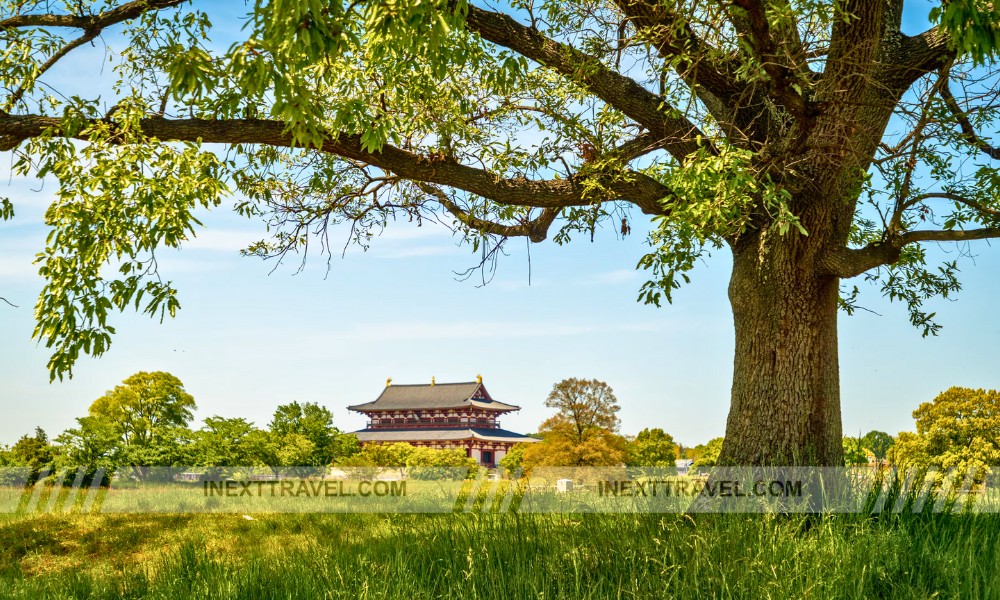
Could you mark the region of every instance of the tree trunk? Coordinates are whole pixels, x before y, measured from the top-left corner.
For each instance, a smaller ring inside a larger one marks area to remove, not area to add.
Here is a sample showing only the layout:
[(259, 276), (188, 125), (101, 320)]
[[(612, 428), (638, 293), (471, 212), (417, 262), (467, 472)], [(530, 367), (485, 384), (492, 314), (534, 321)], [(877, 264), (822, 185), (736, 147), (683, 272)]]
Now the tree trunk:
[(734, 245), (734, 263), (729, 292), (734, 317), (736, 341), (731, 406), (719, 464), (738, 466), (842, 465), (842, 431), (840, 405), (837, 324), (839, 278), (819, 274), (813, 267), (819, 241), (792, 233), (782, 236), (765, 233)]

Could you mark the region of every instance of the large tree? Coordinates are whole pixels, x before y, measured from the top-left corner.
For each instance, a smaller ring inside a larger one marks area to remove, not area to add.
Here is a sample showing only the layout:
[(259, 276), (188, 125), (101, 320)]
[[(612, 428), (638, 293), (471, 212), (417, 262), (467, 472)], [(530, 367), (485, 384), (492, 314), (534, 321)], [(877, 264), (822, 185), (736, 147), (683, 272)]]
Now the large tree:
[[(333, 425), (333, 415), (327, 408), (314, 403), (292, 403), (278, 406), (268, 427), (269, 431), (278, 442), (279, 447), (299, 449), (293, 452), (300, 462), (293, 462), (288, 466), (329, 466), (335, 459), (349, 456), (359, 451), (360, 447), (355, 436), (343, 433)], [(305, 452), (306, 447), (312, 448)]]
[[(37, 336), (55, 351), (50, 366), (56, 377), (68, 372), (80, 352), (103, 353), (110, 342), (109, 312), (133, 305), (154, 315), (175, 312), (176, 290), (156, 272), (155, 248), (179, 246), (193, 234), (195, 208), (217, 206), (227, 191), (238, 191), (238, 210), (263, 217), (277, 236), (247, 249), (264, 257), (302, 250), (341, 223), (361, 245), (393, 219), (440, 220), (458, 227), (488, 263), (511, 236), (562, 243), (609, 222), (625, 236), (638, 212), (652, 220), (651, 251), (640, 263), (653, 274), (640, 296), (654, 304), (669, 297), (703, 253), (726, 248), (734, 257), (730, 288), (736, 339), (732, 399), (721, 463), (842, 463), (837, 326), (838, 307), (855, 309), (858, 289), (846, 281), (864, 274), (890, 298), (906, 302), (913, 324), (932, 334), (938, 326), (923, 308), (924, 299), (957, 290), (956, 262), (932, 265), (923, 245), (1000, 237), (999, 179), (989, 165), (1000, 153), (985, 136), (996, 116), (994, 63), (998, 17), (987, 0), (945, 1), (932, 10), (923, 30), (902, 31), (904, 0), (605, 0), (518, 0), (489, 8), (459, 0), (368, 2), (256, 0), (246, 21), (224, 14), (228, 48), (213, 44), (209, 11), (220, 4), (193, 0), (76, 1), (2, 0), (0, 4), (0, 150), (13, 151), (16, 171), (57, 178), (58, 192), (45, 217), (52, 231), (39, 263), (47, 283), (37, 305)], [(104, 82), (73, 89), (46, 81), (49, 68), (100, 38), (116, 51)], [(0, 215), (9, 219), (14, 208), (5, 200)]]
[(522, 454), (522, 462), (525, 467), (546, 466), (612, 466), (625, 463), (627, 441), (619, 433), (618, 402), (611, 387), (603, 381), (574, 378), (569, 378), (555, 384), (545, 402), (545, 406), (556, 409), (556, 413), (541, 424), (537, 433), (543, 438), (541, 442), (528, 444)]
[(924, 402), (912, 413), (916, 423), (916, 433), (902, 431), (888, 453), (893, 463), (898, 468), (917, 467), (933, 467), (944, 471), (954, 469), (961, 474), (970, 474), (979, 482), (991, 472), (991, 468), (1000, 463), (1000, 391), (953, 387), (937, 395), (932, 402)]
[(633, 439), (629, 441), (626, 447), (626, 465), (632, 467), (675, 467), (678, 448), (672, 436), (659, 428), (645, 428)]
[[(193, 396), (186, 391), (181, 380), (169, 373), (157, 371), (134, 374), (93, 402), (88, 411), (88, 417), (79, 419), (80, 429), (67, 431), (66, 443), (95, 450), (98, 443), (105, 443), (113, 439), (115, 447), (106, 449), (102, 456), (113, 456), (116, 462), (137, 467), (183, 465), (192, 462), (188, 455), (193, 435), (188, 426), (192, 419), (196, 404)], [(140, 469), (135, 472), (144, 478), (146, 470)]]

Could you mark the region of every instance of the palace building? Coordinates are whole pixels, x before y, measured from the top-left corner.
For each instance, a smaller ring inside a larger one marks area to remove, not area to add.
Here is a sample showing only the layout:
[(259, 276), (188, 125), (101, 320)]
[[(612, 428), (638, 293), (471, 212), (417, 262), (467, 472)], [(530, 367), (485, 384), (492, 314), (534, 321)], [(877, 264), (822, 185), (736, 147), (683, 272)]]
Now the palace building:
[(518, 406), (492, 400), (479, 375), (475, 382), (437, 384), (433, 377), (430, 384), (393, 385), (391, 379), (386, 380), (386, 387), (375, 401), (347, 407), (351, 410), (365, 414), (369, 420), (366, 428), (355, 433), (361, 444), (405, 442), (415, 446), (439, 449), (461, 449), (481, 465), (493, 468), (515, 443), (539, 441), (535, 438), (501, 429), (497, 420), (500, 415), (519, 410)]

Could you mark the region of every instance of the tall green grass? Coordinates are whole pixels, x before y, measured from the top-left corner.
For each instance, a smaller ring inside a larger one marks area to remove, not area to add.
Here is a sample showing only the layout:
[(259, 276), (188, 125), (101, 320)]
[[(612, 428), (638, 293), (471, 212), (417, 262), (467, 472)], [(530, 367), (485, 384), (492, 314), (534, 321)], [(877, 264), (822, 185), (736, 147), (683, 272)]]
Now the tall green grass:
[(0, 522), (0, 596), (7, 598), (352, 598), (714, 598), (1000, 598), (1000, 516), (939, 514), (863, 516), (695, 515), (371, 515), (263, 515), (250, 522), (237, 515), (112, 515), (15, 517)]

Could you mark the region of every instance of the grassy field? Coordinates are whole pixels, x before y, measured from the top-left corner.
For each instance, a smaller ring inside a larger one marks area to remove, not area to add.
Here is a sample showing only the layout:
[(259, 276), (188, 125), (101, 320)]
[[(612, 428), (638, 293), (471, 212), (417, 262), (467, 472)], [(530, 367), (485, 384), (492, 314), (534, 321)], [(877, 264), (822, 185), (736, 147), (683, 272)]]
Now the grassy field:
[(320, 514), (256, 516), (198, 514), (194, 515), (0, 516), (0, 598), (432, 598), (444, 596), (467, 598), (656, 598), (1000, 598), (1000, 515), (886, 515), (878, 519), (852, 515), (822, 517), (719, 515), (534, 515), (498, 514), (410, 515)]

